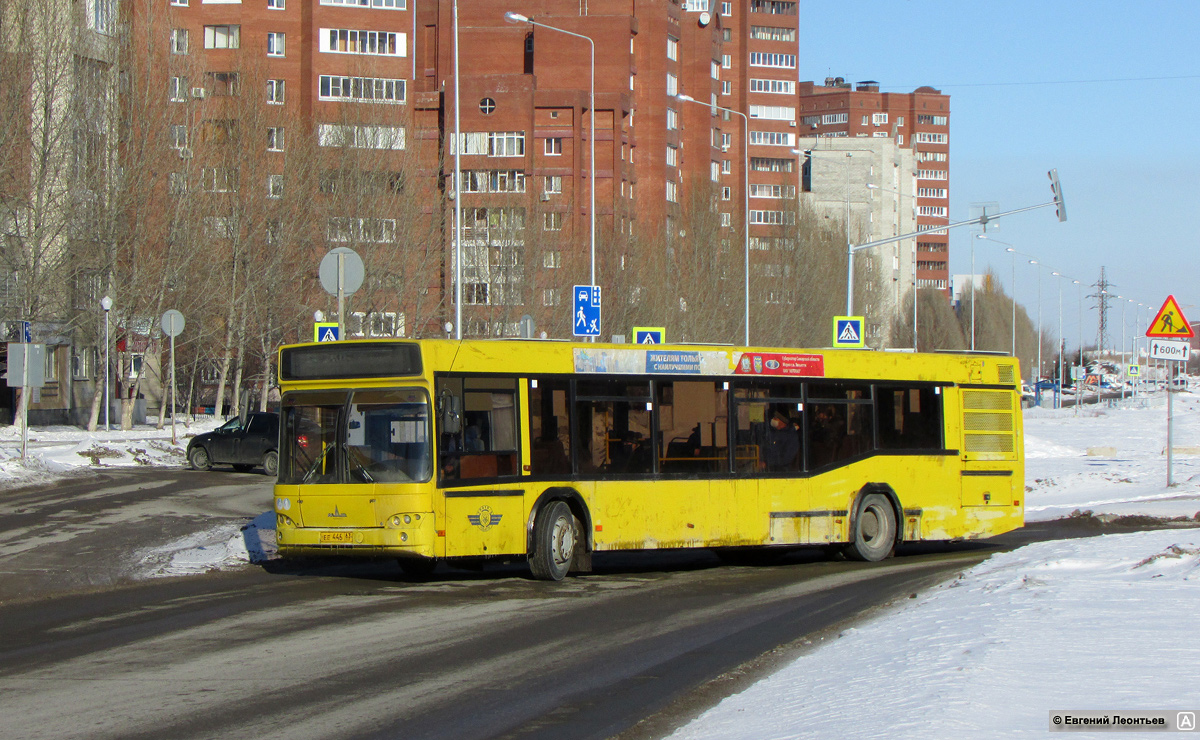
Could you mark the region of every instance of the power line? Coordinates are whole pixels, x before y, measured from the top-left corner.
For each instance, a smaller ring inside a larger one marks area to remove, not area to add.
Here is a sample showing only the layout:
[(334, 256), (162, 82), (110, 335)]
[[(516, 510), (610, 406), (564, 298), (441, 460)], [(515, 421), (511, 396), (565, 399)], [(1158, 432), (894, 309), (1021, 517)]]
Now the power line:
[[(1026, 86), (1063, 85), (1088, 84), (1101, 84), (1127, 82), (1170, 81), (1200, 79), (1200, 75), (1182, 75), (1178, 76), (1167, 76), (1124, 78), (1107, 78), (1072, 80), (1053, 80), (1006, 82), (958, 83), (935, 85), (923, 85), (938, 89), (949, 88), (978, 87), (1003, 87)], [(921, 86), (886, 86), (887, 91), (910, 91)]]

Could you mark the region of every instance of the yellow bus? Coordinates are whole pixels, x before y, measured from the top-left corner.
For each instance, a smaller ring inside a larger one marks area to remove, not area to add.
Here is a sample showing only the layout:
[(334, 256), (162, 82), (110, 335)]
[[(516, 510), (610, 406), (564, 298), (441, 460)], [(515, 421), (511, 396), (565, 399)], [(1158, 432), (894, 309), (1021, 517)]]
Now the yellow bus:
[(536, 578), (558, 580), (572, 570), (589, 571), (593, 552), (674, 548), (712, 548), (724, 555), (779, 552), (802, 546), (839, 546), (852, 558), (874, 561), (889, 557), (898, 543), (988, 537), (1022, 526), (1024, 477), (1019, 374), (1016, 360), (1006, 356), (744, 348), (697, 345), (652, 346), (517, 340), (368, 340), (284, 346), (278, 354), (282, 409), (279, 475), (274, 493), (281, 555), (395, 556), (407, 574), (428, 573), (438, 561), (525, 560)]

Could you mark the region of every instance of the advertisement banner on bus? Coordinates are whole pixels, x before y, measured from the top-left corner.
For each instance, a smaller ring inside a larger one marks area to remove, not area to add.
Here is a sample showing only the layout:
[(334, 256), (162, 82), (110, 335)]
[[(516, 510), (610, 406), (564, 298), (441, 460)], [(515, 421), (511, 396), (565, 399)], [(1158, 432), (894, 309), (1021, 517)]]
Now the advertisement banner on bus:
[(825, 373), (823, 356), (811, 354), (771, 353), (756, 353), (744, 353), (737, 359), (735, 374), (740, 375), (801, 376), (808, 377), (823, 377)]

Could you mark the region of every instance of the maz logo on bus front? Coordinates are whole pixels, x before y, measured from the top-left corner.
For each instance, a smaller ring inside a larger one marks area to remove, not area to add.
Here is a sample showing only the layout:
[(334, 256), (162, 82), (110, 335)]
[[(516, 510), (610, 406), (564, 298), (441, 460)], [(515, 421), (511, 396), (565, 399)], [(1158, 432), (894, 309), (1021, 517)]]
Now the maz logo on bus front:
[(334, 511), (326, 515), (329, 517), (336, 518), (346, 518), (347, 514), (343, 513), (339, 511), (337, 506), (335, 505)]
[(478, 526), (482, 531), (486, 531), (499, 523), (503, 515), (494, 513), (489, 506), (484, 505), (479, 510), (477, 514), (468, 515), (468, 519), (473, 526)]

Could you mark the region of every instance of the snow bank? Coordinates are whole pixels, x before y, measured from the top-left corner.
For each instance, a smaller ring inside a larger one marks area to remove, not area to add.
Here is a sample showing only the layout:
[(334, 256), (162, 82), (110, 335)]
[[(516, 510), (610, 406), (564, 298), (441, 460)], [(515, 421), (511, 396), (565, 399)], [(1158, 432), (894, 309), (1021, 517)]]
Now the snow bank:
[(1041, 736), (1046, 732), (1049, 709), (1187, 709), (1195, 702), (1193, 689), (1177, 682), (1200, 662), (1200, 644), (1194, 639), (1194, 616), (1200, 608), (1200, 531), (1155, 531), (1035, 544), (993, 557), (952, 582), (902, 606), (885, 618), (846, 631), (769, 678), (724, 701), (672, 735), (676, 740), (859, 737), (987, 738)]

